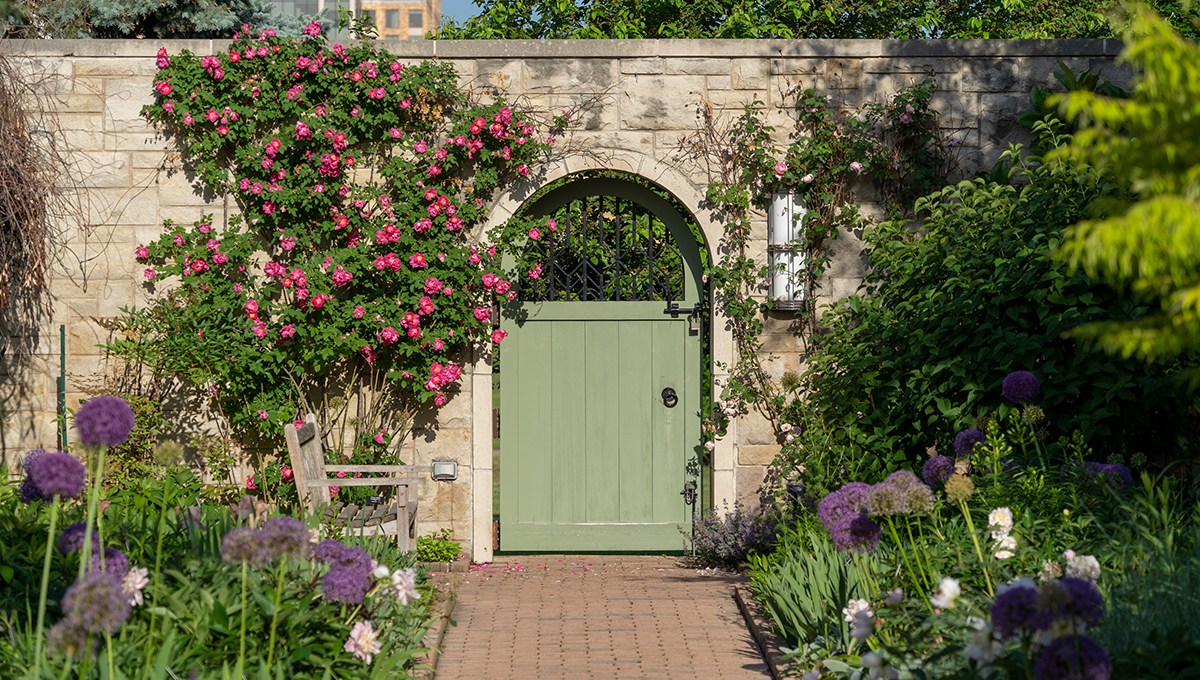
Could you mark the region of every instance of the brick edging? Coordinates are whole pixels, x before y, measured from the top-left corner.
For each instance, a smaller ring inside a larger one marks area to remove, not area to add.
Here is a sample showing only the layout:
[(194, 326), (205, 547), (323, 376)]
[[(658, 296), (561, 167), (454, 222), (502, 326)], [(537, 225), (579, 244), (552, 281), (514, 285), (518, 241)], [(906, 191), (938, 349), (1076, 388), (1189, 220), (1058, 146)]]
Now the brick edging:
[[(423, 638), (422, 642), (428, 650), (418, 659), (417, 666), (413, 673), (414, 677), (432, 680), (436, 677), (438, 663), (440, 659), (444, 638), (449, 625), (452, 620), (452, 615), (457, 602), (457, 583), (448, 583), (444, 584), (445, 590), (444, 597), (439, 598), (435, 615), (436, 619)], [(439, 587), (439, 595), (443, 591)]]
[(761, 655), (769, 670), (773, 680), (778, 680), (782, 679), (781, 654), (780, 649), (782, 641), (774, 632), (762, 613), (761, 608), (744, 585), (734, 585), (733, 590), (733, 596)]

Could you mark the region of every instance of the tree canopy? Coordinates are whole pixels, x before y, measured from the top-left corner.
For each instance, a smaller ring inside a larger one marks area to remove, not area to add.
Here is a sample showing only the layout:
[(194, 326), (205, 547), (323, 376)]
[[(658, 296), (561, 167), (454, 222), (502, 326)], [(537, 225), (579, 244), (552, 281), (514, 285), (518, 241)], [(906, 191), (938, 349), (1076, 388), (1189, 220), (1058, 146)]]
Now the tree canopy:
[(1132, 196), (1131, 200), (1106, 202), (1104, 215), (1075, 225), (1061, 251), (1062, 257), (1091, 276), (1102, 279), (1157, 307), (1159, 312), (1136, 321), (1088, 325), (1080, 333), (1123, 355), (1158, 360), (1200, 349), (1200, 47), (1182, 37), (1144, 7), (1133, 11), (1127, 45), (1120, 58), (1133, 65), (1138, 73), (1132, 99), (1113, 99), (1097, 93), (1072, 93), (1065, 101), (1067, 114), (1084, 124), (1062, 155), (1078, 163), (1102, 169)]
[(265, 0), (0, 0), (0, 37), (55, 38), (71, 39), (78, 38), (228, 38), (244, 24), (259, 28), (274, 28), (283, 33), (295, 34), (310, 17), (289, 17), (276, 14)]
[[(824, 38), (945, 38), (1087, 38), (1114, 37), (1121, 33), (1108, 22), (1108, 14), (1116, 7), (1116, 0), (1089, 2), (1082, 0), (990, 0), (982, 3), (963, 0), (902, 0), (894, 3), (875, 0), (481, 0), (482, 13), (463, 22), (448, 21), (437, 37), (449, 39), (507, 39), (772, 38), (795, 39)], [(1193, 38), (1200, 37), (1200, 6), (1183, 0), (1152, 0), (1151, 6), (1182, 34)]]

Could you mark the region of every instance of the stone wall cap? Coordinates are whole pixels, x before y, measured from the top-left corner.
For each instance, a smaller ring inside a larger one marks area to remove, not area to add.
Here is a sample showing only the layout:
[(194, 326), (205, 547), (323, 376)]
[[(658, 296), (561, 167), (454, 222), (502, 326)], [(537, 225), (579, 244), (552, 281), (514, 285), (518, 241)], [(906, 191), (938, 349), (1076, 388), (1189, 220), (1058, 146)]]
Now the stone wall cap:
[[(1010, 40), (751, 40), (718, 39), (598, 40), (399, 40), (380, 41), (381, 45), (401, 58), (489, 59), (650, 58), (810, 58), (943, 57), (975, 58), (1116, 56), (1122, 48), (1122, 41), (1115, 39)], [(18, 56), (131, 57), (152, 57), (164, 45), (172, 55), (186, 49), (198, 54), (210, 54), (228, 49), (229, 40), (68, 40), (2, 39), (0, 43), (0, 53)]]

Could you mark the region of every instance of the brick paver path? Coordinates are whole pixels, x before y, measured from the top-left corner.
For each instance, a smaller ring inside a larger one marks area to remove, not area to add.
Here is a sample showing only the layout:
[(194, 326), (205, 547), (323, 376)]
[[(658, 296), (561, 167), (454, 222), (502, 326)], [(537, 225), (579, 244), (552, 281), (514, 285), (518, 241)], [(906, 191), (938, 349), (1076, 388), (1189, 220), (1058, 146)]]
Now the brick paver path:
[(628, 556), (550, 556), (507, 557), (490, 565), (478, 565), (469, 573), (438, 577), (459, 581), (453, 617), (457, 624), (447, 630), (436, 673), (437, 680), (476, 679), (539, 679), (611, 678), (712, 679), (769, 678), (768, 672), (730, 592), (736, 577), (684, 568), (674, 557)]

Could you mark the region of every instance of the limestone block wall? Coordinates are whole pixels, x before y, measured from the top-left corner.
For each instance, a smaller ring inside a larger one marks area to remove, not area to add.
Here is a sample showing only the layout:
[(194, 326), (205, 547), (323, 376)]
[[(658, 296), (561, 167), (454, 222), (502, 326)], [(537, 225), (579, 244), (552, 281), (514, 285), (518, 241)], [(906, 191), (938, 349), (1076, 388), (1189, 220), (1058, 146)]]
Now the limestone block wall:
[[(674, 159), (679, 139), (697, 129), (697, 103), (704, 101), (731, 118), (755, 99), (775, 107), (789, 85), (798, 84), (826, 91), (848, 107), (882, 99), (928, 75), (937, 81), (934, 107), (958, 141), (964, 176), (987, 166), (1021, 134), (1014, 119), (1024, 110), (1032, 84), (1048, 84), (1060, 60), (1075, 69), (1092, 68), (1119, 82), (1128, 78), (1112, 61), (1120, 46), (1116, 41), (735, 41), (655, 40), (649, 41), (409, 41), (384, 43), (389, 50), (407, 60), (440, 59), (454, 63), (465, 86), (502, 86), (508, 95), (553, 112), (581, 102), (591, 104), (565, 142), (572, 149), (509, 194), (495, 198), (492, 223), (505, 219), (541, 184), (583, 169), (611, 168), (641, 175), (673, 193), (697, 218), (711, 251), (720, 239), (721, 224), (702, 204), (708, 176)], [(62, 226), (66, 237), (56, 245), (52, 312), (36, 324), (27, 373), (4, 378), (22, 384), (21, 394), (6, 404), (0, 442), (9, 459), (34, 446), (54, 446), (59, 325), (67, 327), (67, 404), (77, 405), (88, 381), (108, 369), (96, 345), (108, 338), (101, 322), (146, 299), (132, 250), (157, 235), (164, 218), (190, 222), (209, 212), (220, 225), (236, 208), (227, 197), (197, 194), (167, 142), (154, 134), (138, 112), (152, 97), (156, 41), (10, 41), (0, 41), (0, 53), (18, 59), (43, 77), (75, 170), (62, 184), (79, 203), (79, 217)], [(420, 465), (436, 458), (459, 461), (458, 481), (424, 485), (420, 532), (449, 527), (478, 560), (490, 557), (491, 509), (491, 369), (487, 357), (477, 357), (457, 396), (405, 446), (407, 460)], [(767, 422), (751, 415), (737, 420), (714, 454), (714, 504), (752, 499), (781, 441)], [(862, 276), (861, 243), (848, 233), (835, 244), (837, 257), (820, 292), (826, 301), (854, 292)], [(764, 348), (775, 376), (799, 368), (800, 346), (786, 313), (772, 313)], [(223, 41), (170, 41), (167, 50), (209, 54), (225, 49)], [(714, 361), (732, 359), (732, 342), (718, 317), (714, 324)], [(756, 223), (752, 254), (762, 257), (767, 247), (764, 217)]]

